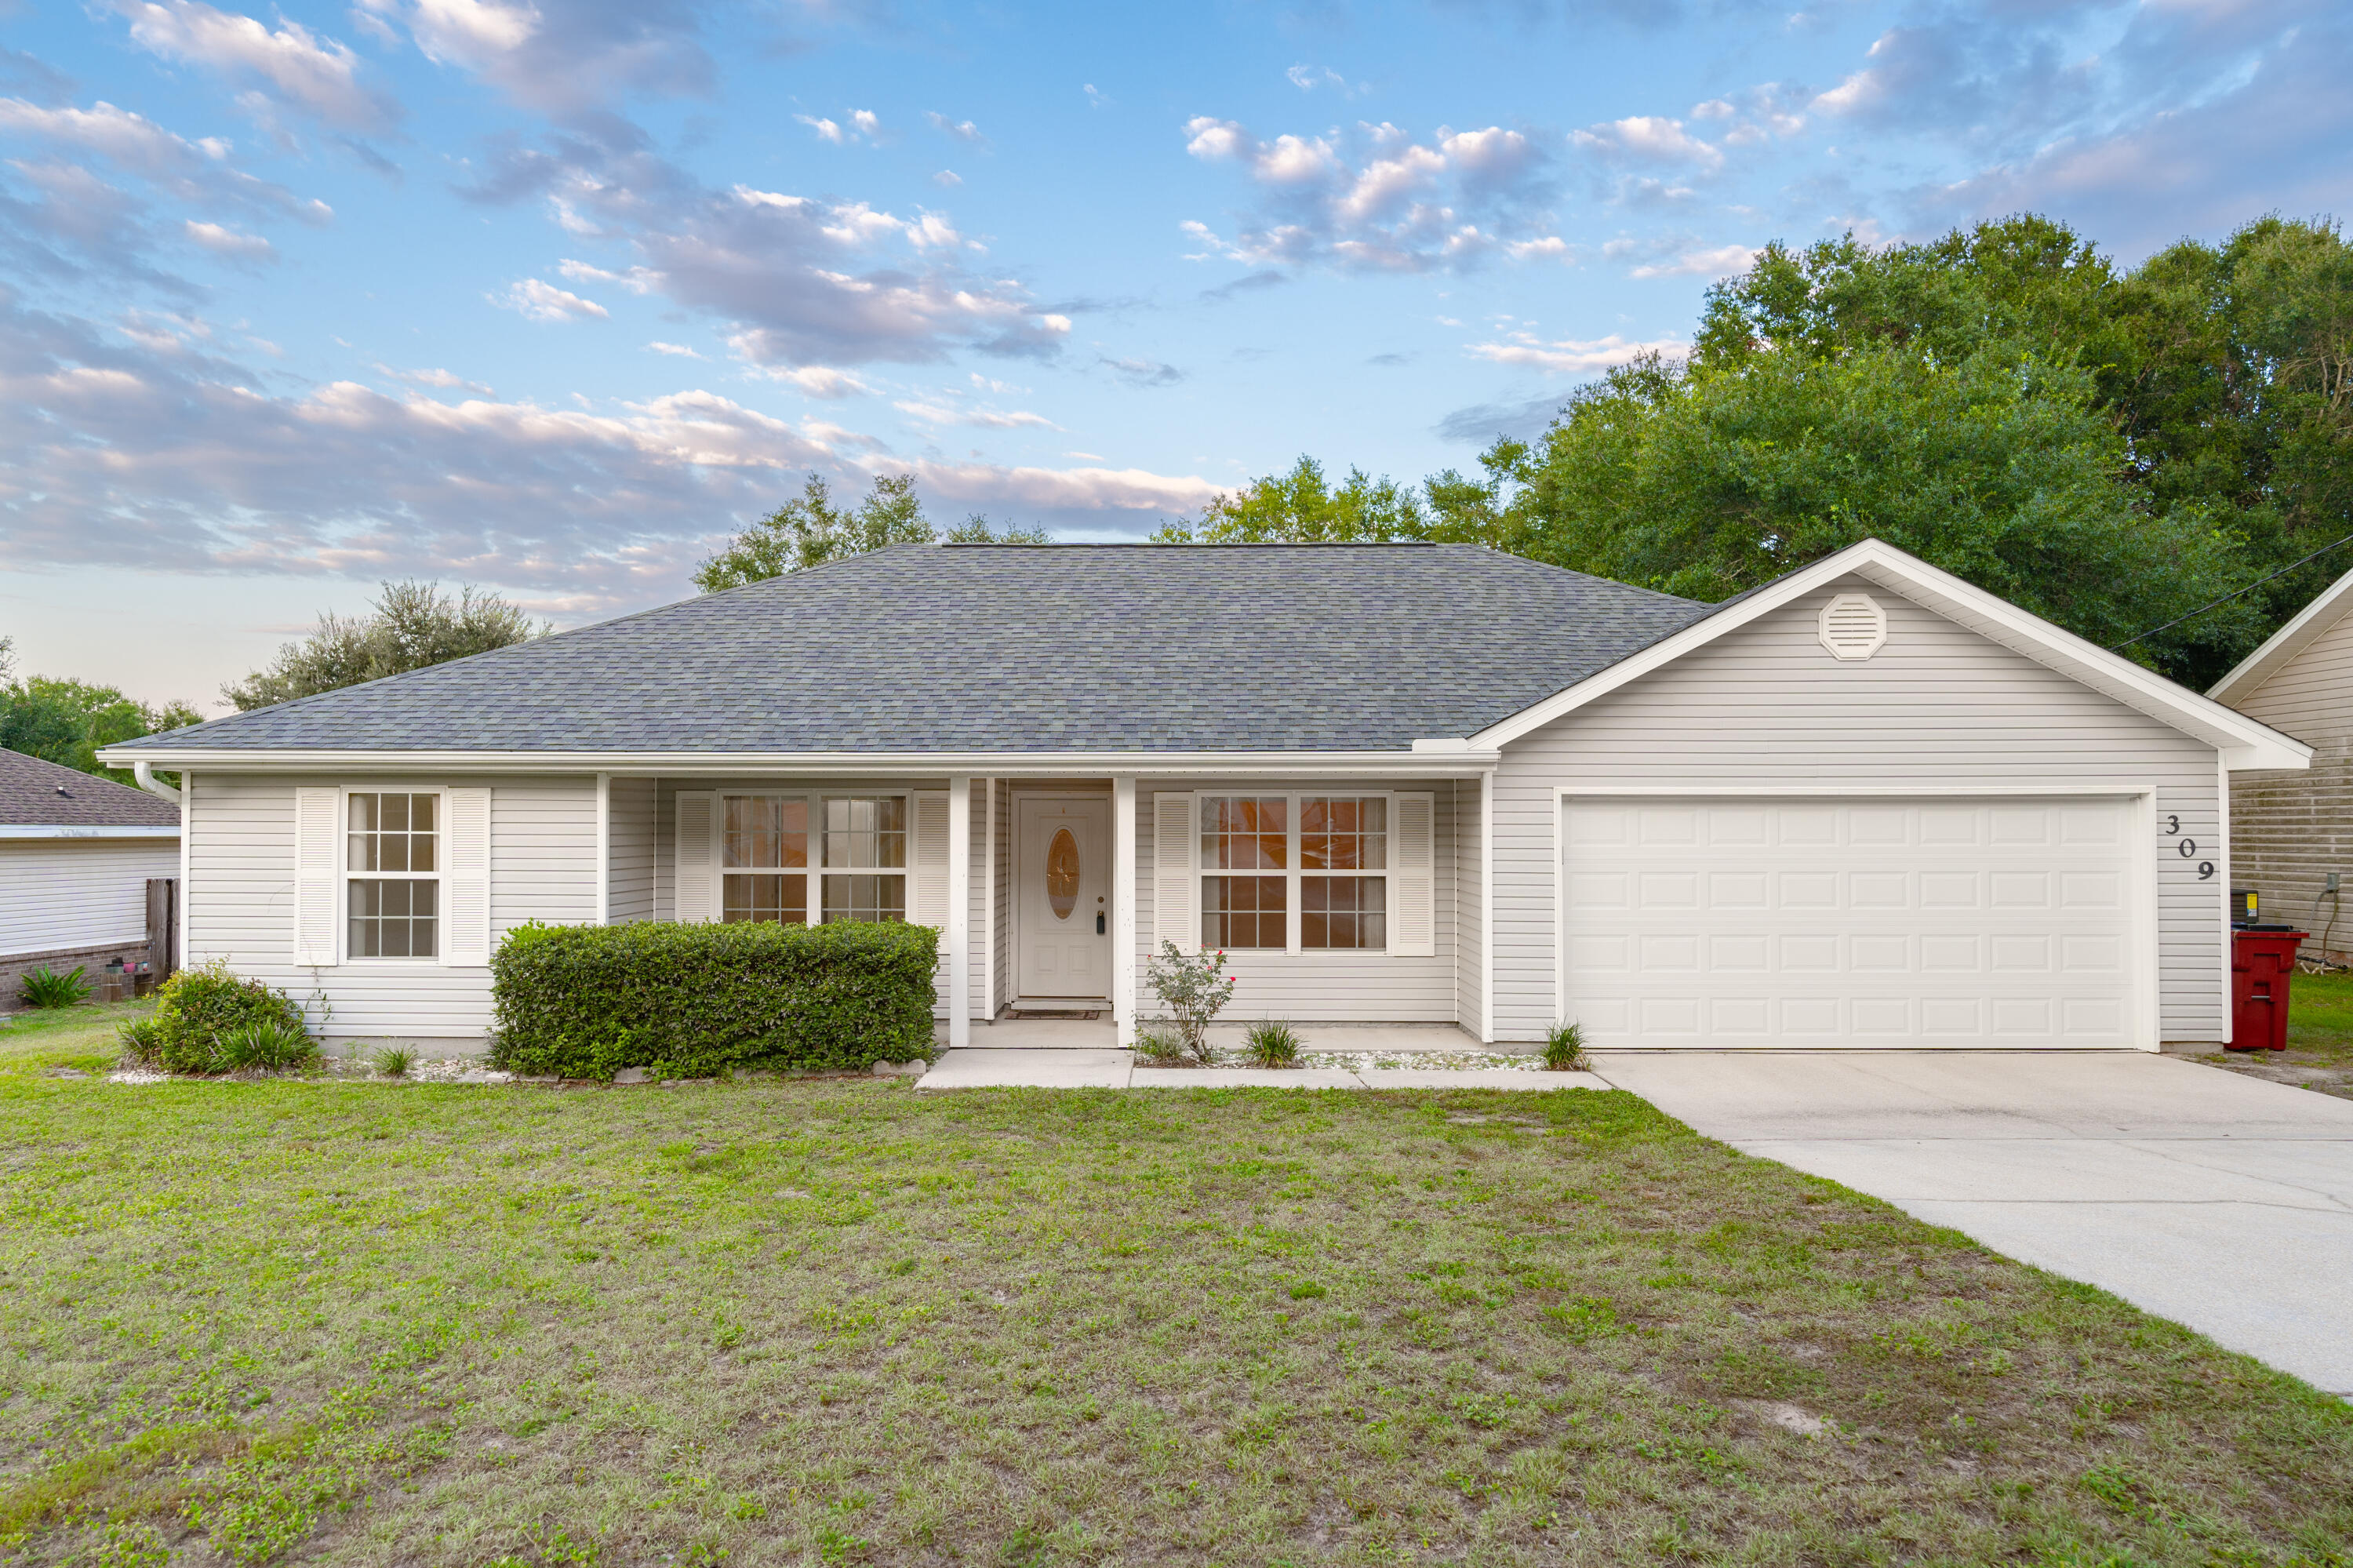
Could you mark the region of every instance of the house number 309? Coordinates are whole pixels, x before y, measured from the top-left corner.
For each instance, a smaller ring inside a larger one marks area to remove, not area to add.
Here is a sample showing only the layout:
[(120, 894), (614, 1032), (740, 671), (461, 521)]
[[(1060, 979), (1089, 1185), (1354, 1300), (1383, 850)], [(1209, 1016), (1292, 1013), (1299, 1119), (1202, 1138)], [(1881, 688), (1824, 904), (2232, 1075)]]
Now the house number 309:
[[(2194, 838), (2181, 837), (2180, 821), (2178, 814), (2168, 814), (2165, 831), (2168, 835), (2178, 837), (2177, 851), (2181, 859), (2189, 860), (2196, 858), (2199, 848)], [(2217, 867), (2212, 861), (2199, 861), (2197, 868), (2200, 881), (2211, 879), (2217, 874)]]

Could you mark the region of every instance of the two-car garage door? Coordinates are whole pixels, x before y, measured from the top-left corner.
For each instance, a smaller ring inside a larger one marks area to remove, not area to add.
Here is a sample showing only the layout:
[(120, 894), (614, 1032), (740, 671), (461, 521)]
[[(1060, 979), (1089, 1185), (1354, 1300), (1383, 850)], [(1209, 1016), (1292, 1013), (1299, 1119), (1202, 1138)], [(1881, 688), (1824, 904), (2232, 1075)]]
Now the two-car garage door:
[(2107, 798), (1937, 800), (1577, 800), (1565, 806), (1563, 888), (1567, 1010), (1596, 1047), (2133, 1047), (2140, 961), (2133, 916), (2132, 801)]

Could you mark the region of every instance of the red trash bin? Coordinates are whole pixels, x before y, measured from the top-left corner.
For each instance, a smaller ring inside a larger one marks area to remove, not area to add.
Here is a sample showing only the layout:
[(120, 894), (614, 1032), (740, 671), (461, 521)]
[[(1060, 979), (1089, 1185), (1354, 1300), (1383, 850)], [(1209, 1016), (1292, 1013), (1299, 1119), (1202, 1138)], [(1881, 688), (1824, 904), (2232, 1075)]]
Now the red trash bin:
[(2232, 965), (2232, 1035), (2227, 1048), (2234, 1051), (2268, 1050), (2284, 1051), (2286, 1047), (2291, 984), (2296, 952), (2306, 933), (2282, 927), (2234, 928)]

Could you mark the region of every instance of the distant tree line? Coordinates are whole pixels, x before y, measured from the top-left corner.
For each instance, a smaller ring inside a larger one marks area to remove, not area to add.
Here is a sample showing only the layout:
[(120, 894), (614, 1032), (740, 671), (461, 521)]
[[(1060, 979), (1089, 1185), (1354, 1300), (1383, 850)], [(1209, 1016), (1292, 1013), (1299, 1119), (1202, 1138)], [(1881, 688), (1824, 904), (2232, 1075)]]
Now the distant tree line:
[(13, 641), (0, 637), (0, 747), (40, 758), (66, 767), (131, 782), (129, 772), (100, 768), (95, 752), (109, 745), (199, 722), (202, 716), (188, 703), (174, 701), (156, 707), (136, 701), (117, 688), (58, 678), (16, 675)]

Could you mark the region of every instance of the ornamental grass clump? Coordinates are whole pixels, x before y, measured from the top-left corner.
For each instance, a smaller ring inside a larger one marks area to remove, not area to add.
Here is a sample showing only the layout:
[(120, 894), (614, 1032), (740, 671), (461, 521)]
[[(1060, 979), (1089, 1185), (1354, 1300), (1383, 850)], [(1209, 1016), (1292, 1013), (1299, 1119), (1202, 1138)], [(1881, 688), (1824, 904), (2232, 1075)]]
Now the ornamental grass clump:
[(47, 968), (36, 969), (20, 976), (20, 990), (23, 1001), (29, 1007), (38, 1009), (57, 1009), (76, 1006), (90, 995), (91, 988), (84, 978), (85, 969), (79, 966), (62, 975)]
[(1295, 1068), (1300, 1065), (1302, 1040), (1287, 1022), (1264, 1021), (1251, 1026), (1245, 1036), (1245, 1057), (1255, 1067), (1275, 1069)]
[(1135, 1054), (1153, 1066), (1174, 1067), (1191, 1065), (1184, 1042), (1173, 1030), (1155, 1024), (1144, 1026), (1137, 1031), (1133, 1046)]
[(322, 1059), (319, 1047), (301, 1023), (266, 1018), (248, 1023), (224, 1035), (216, 1050), (216, 1071), (255, 1071), (274, 1072), (304, 1071), (319, 1068)]
[(1549, 1032), (1542, 1054), (1546, 1070), (1560, 1072), (1589, 1071), (1590, 1064), (1585, 1051), (1581, 1024), (1570, 1022), (1555, 1025)]
[(1187, 954), (1172, 941), (1163, 939), (1159, 953), (1148, 959), (1145, 980), (1172, 1016), (1186, 1054), (1205, 1066), (1213, 1059), (1206, 1032), (1219, 1012), (1231, 1000), (1237, 978), (1226, 971), (1224, 951)]

